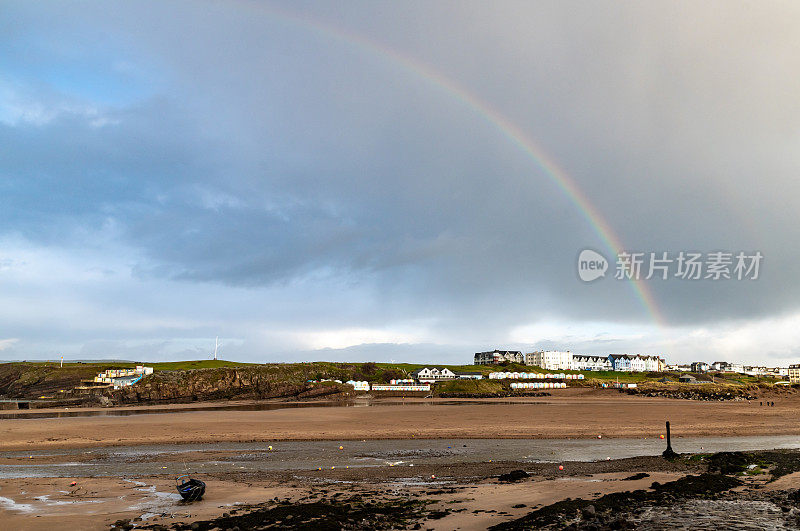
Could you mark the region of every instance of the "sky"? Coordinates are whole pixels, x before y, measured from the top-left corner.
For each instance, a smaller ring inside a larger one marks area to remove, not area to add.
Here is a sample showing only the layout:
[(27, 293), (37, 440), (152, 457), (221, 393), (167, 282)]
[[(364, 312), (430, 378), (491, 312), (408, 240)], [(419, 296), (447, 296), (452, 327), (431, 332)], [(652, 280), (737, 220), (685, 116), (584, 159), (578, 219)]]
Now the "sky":
[[(659, 354), (670, 363), (721, 360), (774, 366), (800, 362), (800, 227), (800, 104), (800, 5), (790, 2), (452, 2), (86, 1), (37, 2), (0, 0), (0, 359), (90, 359), (176, 360), (209, 357), (219, 335), (224, 359), (261, 362), (323, 360), (470, 363), (475, 351), (503, 349)], [(757, 278), (729, 278), (680, 279), (673, 262), (667, 276), (635, 281), (615, 278), (620, 252), (665, 254), (673, 260), (681, 253), (761, 255)], [(577, 271), (580, 252), (593, 249), (609, 262), (605, 276), (585, 283)]]

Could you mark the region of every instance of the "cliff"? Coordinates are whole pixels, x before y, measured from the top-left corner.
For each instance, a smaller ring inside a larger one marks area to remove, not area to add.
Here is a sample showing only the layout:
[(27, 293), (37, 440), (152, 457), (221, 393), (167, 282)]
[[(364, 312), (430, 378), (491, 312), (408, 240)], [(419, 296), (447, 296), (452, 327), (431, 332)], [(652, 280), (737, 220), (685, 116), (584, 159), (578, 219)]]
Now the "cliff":
[(353, 396), (352, 386), (330, 382), (307, 382), (296, 374), (294, 378), (283, 379), (268, 367), (253, 366), (241, 368), (222, 368), (158, 372), (143, 379), (135, 385), (116, 390), (108, 390), (103, 394), (115, 404), (199, 401), (229, 399), (274, 399), (278, 398), (291, 399), (344, 399)]
[(0, 399), (32, 399), (46, 397), (58, 400), (68, 399), (88, 404), (122, 404), (227, 399), (266, 399), (270, 398), (303, 399), (323, 398), (336, 399), (348, 397), (354, 392), (350, 386), (318, 380), (365, 380), (387, 383), (389, 379), (406, 377), (406, 372), (394, 368), (382, 367), (374, 363), (351, 364), (322, 362), (260, 365), (206, 360), (207, 361), (154, 363), (156, 371), (133, 386), (117, 390), (103, 390), (78, 392), (73, 389), (105, 369), (134, 367), (132, 363), (68, 363), (61, 367), (58, 363), (32, 362), (0, 363)]
[(44, 396), (59, 398), (65, 393), (81, 383), (81, 379), (92, 379), (99, 371), (97, 367), (90, 364), (68, 364), (62, 368), (56, 363), (35, 363), (20, 362), (0, 364), (0, 398), (37, 398)]

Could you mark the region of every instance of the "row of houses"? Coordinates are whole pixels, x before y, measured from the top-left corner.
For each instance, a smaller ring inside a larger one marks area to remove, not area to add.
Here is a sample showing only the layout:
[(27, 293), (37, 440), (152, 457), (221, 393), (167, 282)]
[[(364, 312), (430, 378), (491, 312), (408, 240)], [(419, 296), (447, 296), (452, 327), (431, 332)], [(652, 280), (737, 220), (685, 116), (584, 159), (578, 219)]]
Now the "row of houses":
[(482, 373), (478, 372), (461, 372), (457, 373), (445, 368), (440, 369), (436, 368), (429, 368), (425, 367), (417, 370), (411, 373), (414, 380), (425, 383), (426, 382), (431, 383), (444, 380), (463, 379), (482, 379), (483, 377)]
[[(447, 368), (425, 367), (411, 373), (412, 378), (396, 379), (392, 379), (389, 384), (371, 384), (366, 381), (360, 381), (350, 380), (344, 383), (351, 385), (357, 391), (392, 391), (415, 392), (423, 391), (427, 392), (431, 390), (431, 384), (441, 381), (445, 381), (459, 379), (483, 379), (483, 374), (479, 372), (462, 372), (456, 373)], [(341, 383), (338, 379), (334, 381)]]
[(553, 389), (566, 388), (567, 384), (564, 382), (514, 382), (510, 384), (510, 388), (514, 390), (519, 389)]
[(717, 361), (711, 364), (700, 361), (689, 364), (673, 365), (667, 366), (664, 359), (655, 355), (627, 354), (592, 355), (573, 354), (569, 351), (537, 351), (523, 354), (521, 351), (496, 350), (487, 352), (479, 352), (474, 354), (474, 365), (497, 365), (507, 363), (523, 364), (549, 370), (648, 372), (662, 372), (667, 370), (675, 372), (692, 372), (699, 373), (711, 371), (735, 373), (753, 376), (762, 376), (776, 378), (788, 377), (791, 383), (800, 383), (800, 364), (788, 368), (780, 367), (750, 366), (722, 361)]
[(734, 363), (719, 361), (710, 364), (702, 361), (698, 361), (687, 364), (683, 364), (671, 365), (667, 367), (668, 370), (676, 372), (691, 372), (700, 373), (713, 371), (720, 372), (742, 374), (752, 376), (764, 376), (778, 378), (788, 376), (790, 372), (789, 368), (780, 367), (750, 366)]
[(518, 363), (549, 370), (610, 371), (641, 372), (661, 372), (666, 369), (665, 359), (653, 355), (611, 354), (606, 356), (594, 355), (576, 355), (569, 351), (538, 351), (524, 354), (520, 351), (496, 351), (474, 353), (474, 364), (478, 365), (512, 363)]
[(366, 381), (358, 381), (350, 380), (345, 383), (353, 386), (354, 390), (359, 391), (370, 391), (370, 384)]
[(506, 379), (539, 380), (551, 379), (572, 380), (584, 380), (584, 374), (560, 373), (544, 373), (510, 372), (493, 372), (488, 375), (489, 379)]
[(344, 383), (352, 386), (357, 391), (382, 391), (427, 392), (431, 390), (431, 386), (429, 383), (425, 384), (421, 384), (411, 380), (404, 380), (402, 381), (392, 380), (390, 384), (371, 384), (366, 381), (358, 381), (350, 380)]
[(85, 383), (97, 386), (109, 385), (116, 389), (132, 385), (138, 382), (142, 378), (147, 375), (153, 374), (154, 368), (140, 365), (132, 369), (108, 369), (99, 373), (90, 381), (85, 379)]
[(398, 392), (396, 391), (409, 392), (428, 392), (432, 389), (430, 384), (402, 385), (394, 385), (372, 384), (371, 387), (371, 391), (391, 391)]

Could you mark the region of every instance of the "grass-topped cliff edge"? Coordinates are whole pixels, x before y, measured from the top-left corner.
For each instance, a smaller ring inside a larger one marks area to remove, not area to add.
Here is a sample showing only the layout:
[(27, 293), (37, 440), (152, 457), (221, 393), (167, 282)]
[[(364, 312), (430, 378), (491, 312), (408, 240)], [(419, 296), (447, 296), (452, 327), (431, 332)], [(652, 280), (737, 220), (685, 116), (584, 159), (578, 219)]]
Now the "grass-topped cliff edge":
[[(388, 383), (391, 379), (408, 378), (413, 371), (426, 365), (398, 363), (341, 363), (327, 362), (255, 364), (217, 360), (186, 361), (145, 363), (156, 371), (132, 387), (105, 393), (116, 403), (124, 403), (245, 398), (290, 398), (343, 397), (352, 396), (352, 388), (320, 380), (365, 380), (371, 383)], [(773, 379), (724, 374), (697, 374), (699, 384), (677, 384), (678, 373), (626, 373), (609, 371), (605, 372), (583, 372), (585, 380), (569, 380), (569, 386), (598, 387), (605, 383), (637, 383), (639, 387), (631, 393), (684, 398), (705, 397), (719, 399), (751, 396), (758, 391), (780, 390)], [(8, 399), (19, 398), (61, 398), (73, 396), (72, 390), (84, 380), (92, 379), (96, 374), (107, 369), (133, 368), (137, 362), (100, 362), (64, 363), (63, 368), (56, 362), (18, 362), (0, 363), (0, 397)], [(479, 397), (510, 396), (509, 380), (478, 380), (443, 382), (435, 387), (433, 396), (450, 397)], [(547, 371), (524, 365), (510, 364), (503, 366), (464, 365), (434, 365), (458, 372), (479, 372), (486, 376), (493, 371), (524, 372), (563, 372), (575, 374), (580, 371)], [(659, 382), (666, 377), (671, 383)]]

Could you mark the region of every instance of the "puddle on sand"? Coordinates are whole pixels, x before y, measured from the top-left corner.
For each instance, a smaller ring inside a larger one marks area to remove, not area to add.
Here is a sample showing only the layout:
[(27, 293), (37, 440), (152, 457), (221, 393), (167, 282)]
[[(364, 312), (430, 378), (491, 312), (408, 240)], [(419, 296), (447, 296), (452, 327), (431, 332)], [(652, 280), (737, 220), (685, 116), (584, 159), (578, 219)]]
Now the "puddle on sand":
[(22, 512), (27, 513), (33, 512), (33, 505), (29, 504), (16, 503), (13, 499), (5, 497), (0, 497), (0, 507), (7, 510)]
[[(71, 500), (51, 500), (49, 495), (44, 495), (33, 498), (45, 506), (56, 506), (73, 505), (90, 504), (103, 503), (104, 500), (83, 500), (79, 499)], [(66, 491), (59, 491), (59, 493), (66, 494)]]
[[(654, 437), (646, 439), (475, 439), (464, 440), (426, 439), (339, 441), (275, 441), (252, 443), (164, 444), (106, 448), (96, 448), (88, 457), (83, 449), (64, 449), (61, 454), (64, 462), (28, 460), (29, 455), (38, 456), (38, 452), (0, 452), (0, 458), (18, 461), (14, 464), (0, 464), (0, 478), (93, 476), (104, 477), (140, 477), (152, 475), (179, 475), (187, 470), (208, 474), (238, 472), (243, 470), (264, 471), (314, 470), (345, 467), (443, 465), (455, 463), (477, 463), (501, 460), (509, 461), (557, 463), (567, 461), (587, 462), (643, 456), (659, 456), (664, 448), (664, 442)], [(745, 437), (673, 438), (673, 449), (682, 453), (765, 450), (785, 448), (800, 448), (800, 436), (753, 436)], [(87, 461), (75, 463), (76, 456)], [(191, 451), (197, 454), (183, 456)]]
[(146, 497), (137, 503), (129, 507), (130, 510), (141, 511), (140, 517), (144, 520), (154, 517), (159, 516), (164, 513), (173, 513), (181, 501), (181, 497), (176, 493), (159, 491), (154, 484), (150, 485), (139, 481), (131, 480), (125, 480), (134, 484), (136, 490), (147, 494)]

